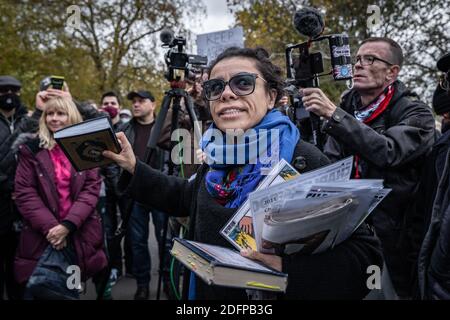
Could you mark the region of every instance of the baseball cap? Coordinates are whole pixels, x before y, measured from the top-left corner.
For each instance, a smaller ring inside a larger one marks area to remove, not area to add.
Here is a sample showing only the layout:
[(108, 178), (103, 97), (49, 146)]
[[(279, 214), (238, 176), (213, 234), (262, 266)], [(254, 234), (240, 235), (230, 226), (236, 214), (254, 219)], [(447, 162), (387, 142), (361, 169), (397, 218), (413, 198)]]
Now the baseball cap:
[(133, 100), (133, 98), (138, 96), (139, 97), (144, 99), (148, 99), (154, 102), (155, 100), (154, 96), (148, 91), (144, 90), (139, 90), (137, 91), (133, 91), (129, 93), (128, 92), (127, 99), (129, 100)]
[(0, 76), (0, 86), (3, 87), (7, 87), (5, 86), (11, 87), (15, 87), (20, 89), (22, 86), (20, 81), (13, 77), (12, 76), (4, 75), (5, 76)]

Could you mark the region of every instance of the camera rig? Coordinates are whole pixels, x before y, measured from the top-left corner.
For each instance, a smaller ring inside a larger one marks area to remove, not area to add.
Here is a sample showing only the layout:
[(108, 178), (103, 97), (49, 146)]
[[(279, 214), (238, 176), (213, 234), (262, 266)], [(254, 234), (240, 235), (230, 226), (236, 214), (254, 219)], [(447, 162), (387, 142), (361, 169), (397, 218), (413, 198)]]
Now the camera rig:
[(173, 33), (169, 30), (165, 30), (160, 33), (160, 38), (163, 44), (162, 48), (169, 48), (164, 57), (168, 70), (164, 77), (170, 82), (180, 83), (183, 85), (185, 79), (190, 79), (194, 80), (195, 75), (200, 70), (207, 65), (207, 57), (198, 55), (188, 54), (184, 52), (184, 47), (186, 44), (186, 39), (182, 37), (174, 37)]
[[(313, 8), (305, 7), (295, 13), (293, 23), (299, 33), (308, 37), (308, 41), (297, 44), (287, 46), (285, 52), (287, 77), (286, 84), (286, 89), (291, 97), (293, 109), (291, 113), (292, 120), (300, 126), (311, 132), (313, 143), (321, 149), (322, 145), (320, 130), (320, 118), (317, 116), (306, 111), (303, 105), (301, 98), (298, 93), (298, 88), (319, 87), (319, 77), (330, 75), (337, 81), (352, 79), (352, 67), (349, 40), (348, 36), (344, 34), (321, 35), (324, 29), (323, 17), (319, 11)], [(311, 45), (316, 42), (327, 41), (328, 41), (331, 60), (331, 70), (324, 73), (323, 57), (321, 52), (310, 52)], [(305, 120), (310, 119), (309, 124)]]

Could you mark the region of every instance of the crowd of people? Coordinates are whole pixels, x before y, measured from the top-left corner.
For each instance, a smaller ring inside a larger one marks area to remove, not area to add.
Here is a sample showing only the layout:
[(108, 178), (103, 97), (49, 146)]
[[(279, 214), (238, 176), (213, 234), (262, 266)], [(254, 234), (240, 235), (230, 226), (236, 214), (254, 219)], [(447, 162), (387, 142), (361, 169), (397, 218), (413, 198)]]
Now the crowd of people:
[[(302, 174), (350, 156), (354, 159), (352, 174), (353, 179), (383, 179), (385, 187), (393, 190), (347, 240), (322, 253), (306, 255), (291, 251), (266, 254), (250, 250), (241, 251), (242, 255), (288, 274), (288, 285), (285, 294), (263, 295), (253, 291), (208, 285), (186, 269), (181, 272), (183, 283), (171, 283), (169, 272), (171, 239), (182, 227), (185, 238), (209, 244), (232, 247), (220, 234), (220, 230), (263, 179), (264, 163), (259, 157), (254, 162), (246, 152), (250, 141), (235, 145), (225, 135), (222, 141), (204, 133), (198, 145), (192, 140), (192, 153), (205, 161), (200, 164), (174, 166), (171, 160), (171, 114), (167, 118), (156, 148), (149, 150), (148, 143), (157, 118), (155, 97), (150, 91), (143, 89), (130, 92), (126, 95), (132, 110), (123, 107), (119, 94), (113, 91), (102, 93), (98, 107), (94, 100), (80, 103), (72, 97), (67, 83), (61, 90), (53, 89), (48, 78), (43, 80), (36, 96), (35, 109), (30, 113), (20, 100), (21, 83), (12, 76), (0, 76), (0, 187), (3, 191), (0, 196), (0, 299), (44, 299), (32, 289), (43, 257), (52, 250), (70, 252), (81, 271), (81, 281), (94, 280), (99, 298), (112, 299), (111, 289), (126, 273), (136, 279), (135, 300), (149, 300), (152, 264), (148, 243), (151, 217), (157, 241), (163, 290), (169, 298), (196, 299), (359, 299), (450, 299), (450, 226), (448, 150), (450, 143), (450, 54), (444, 55), (437, 63), (436, 75), (443, 74), (436, 85), (431, 108), (398, 79), (404, 59), (402, 48), (390, 38), (369, 38), (362, 42), (355, 56), (353, 88), (342, 94), (340, 103), (336, 104), (319, 88), (300, 88), (299, 93), (305, 110), (320, 117), (326, 142), (321, 149), (310, 143), (289, 116), (290, 103), (285, 91), (281, 69), (270, 60), (268, 52), (262, 48), (227, 48), (208, 66), (207, 74), (191, 83), (187, 91), (193, 99), (196, 115), (205, 127), (222, 132), (253, 132), (257, 142), (267, 130), (278, 130), (277, 153)], [(100, 115), (107, 115), (121, 145), (121, 153), (104, 151), (103, 156), (112, 159), (114, 164), (77, 173), (53, 138), (53, 133), (62, 128)], [(381, 290), (367, 287), (368, 268), (375, 265), (382, 269)], [(193, 131), (187, 111), (182, 107), (178, 126)], [(207, 151), (236, 149), (238, 153), (222, 162), (219, 155)], [(442, 120), (441, 131), (437, 130), (434, 112)], [(182, 287), (181, 297), (175, 292), (177, 287)], [(117, 234), (124, 228), (124, 239)]]

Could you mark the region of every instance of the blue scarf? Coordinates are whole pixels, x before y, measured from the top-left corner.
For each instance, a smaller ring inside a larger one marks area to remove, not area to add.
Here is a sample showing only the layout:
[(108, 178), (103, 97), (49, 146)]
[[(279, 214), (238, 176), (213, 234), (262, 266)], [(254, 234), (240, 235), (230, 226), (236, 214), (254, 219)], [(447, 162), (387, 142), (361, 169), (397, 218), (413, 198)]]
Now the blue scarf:
[[(291, 163), (295, 148), (300, 138), (300, 134), (296, 126), (291, 122), (289, 118), (277, 110), (273, 109), (266, 114), (259, 124), (243, 133), (245, 138), (238, 139), (238, 143), (227, 141), (226, 135), (213, 124), (204, 134), (200, 143), (200, 147), (206, 154), (206, 161), (209, 165), (210, 169), (205, 178), (207, 189), (210, 195), (227, 208), (238, 208), (247, 198), (248, 194), (255, 189), (264, 176), (260, 171), (269, 168), (282, 158)], [(275, 129), (279, 131), (270, 131)]]

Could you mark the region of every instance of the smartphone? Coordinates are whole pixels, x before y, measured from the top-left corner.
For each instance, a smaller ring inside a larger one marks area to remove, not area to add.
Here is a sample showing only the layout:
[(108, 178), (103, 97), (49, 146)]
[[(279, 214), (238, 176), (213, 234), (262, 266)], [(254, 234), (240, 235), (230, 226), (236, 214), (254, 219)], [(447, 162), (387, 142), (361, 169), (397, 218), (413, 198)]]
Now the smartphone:
[(62, 90), (64, 82), (64, 77), (62, 76), (51, 76), (50, 80), (51, 84), (51, 86), (53, 89)]

